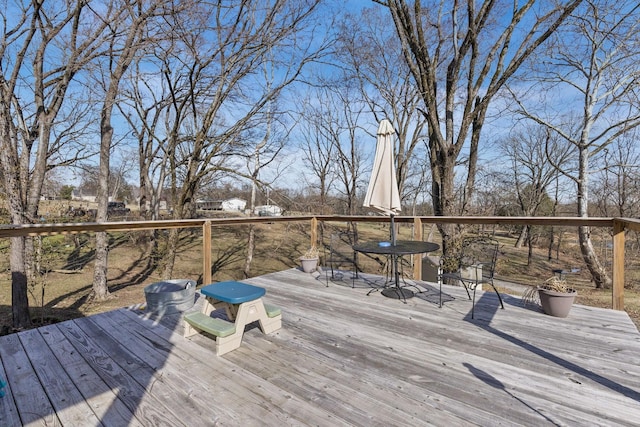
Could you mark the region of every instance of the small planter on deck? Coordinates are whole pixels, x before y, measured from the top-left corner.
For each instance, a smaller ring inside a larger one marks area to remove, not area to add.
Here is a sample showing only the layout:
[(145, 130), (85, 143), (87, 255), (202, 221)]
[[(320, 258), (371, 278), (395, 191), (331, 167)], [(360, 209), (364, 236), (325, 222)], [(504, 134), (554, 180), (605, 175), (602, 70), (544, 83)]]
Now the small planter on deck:
[(541, 306), (544, 312), (549, 315), (562, 318), (567, 317), (577, 294), (575, 290), (570, 288), (565, 292), (561, 292), (539, 286), (538, 290)]
[(318, 260), (320, 260), (316, 257), (317, 258), (306, 258), (302, 257), (300, 258), (302, 269), (305, 273), (311, 273), (317, 270)]
[(182, 279), (175, 279), (154, 283), (145, 287), (144, 289), (147, 306), (147, 311), (160, 315), (174, 314), (188, 310), (194, 305), (195, 299), (196, 282), (192, 280)]
[(317, 247), (314, 244), (303, 256), (299, 258), (301, 263), (302, 268), (305, 273), (311, 273), (317, 270), (317, 266), (319, 261), (319, 255)]
[(544, 313), (553, 316), (562, 318), (567, 317), (569, 313), (577, 294), (576, 290), (567, 286), (566, 281), (554, 276), (545, 281), (542, 285), (532, 287), (525, 292), (522, 299), (525, 304), (534, 303), (539, 303)]

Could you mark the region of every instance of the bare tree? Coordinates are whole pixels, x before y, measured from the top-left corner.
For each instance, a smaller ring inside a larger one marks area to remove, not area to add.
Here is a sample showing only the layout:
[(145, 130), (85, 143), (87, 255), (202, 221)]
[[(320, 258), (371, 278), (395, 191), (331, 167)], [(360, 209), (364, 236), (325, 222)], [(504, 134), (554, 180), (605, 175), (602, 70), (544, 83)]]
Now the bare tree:
[[(323, 213), (330, 192), (337, 194), (344, 205), (340, 212), (353, 215), (356, 211), (357, 189), (363, 170), (362, 132), (360, 123), (367, 106), (358, 101), (358, 93), (347, 81), (342, 83), (325, 82), (315, 92), (315, 97), (308, 100), (302, 112), (301, 125), (305, 127), (305, 161), (319, 181), (320, 199), (320, 208)], [(368, 138), (375, 144), (375, 135)]]
[[(251, 178), (250, 212), (253, 216), (256, 205), (256, 193), (259, 186), (267, 186), (267, 191), (272, 182), (266, 182), (260, 178), (260, 171), (268, 167), (271, 163), (275, 162), (278, 156), (284, 147), (285, 138), (278, 137), (274, 129), (276, 124), (274, 114), (274, 100), (271, 100), (266, 107), (266, 120), (263, 138), (258, 141), (252, 153), (248, 146), (249, 152), (245, 152), (245, 157), (247, 165), (247, 170)], [(255, 224), (250, 224), (248, 228), (247, 248), (246, 251), (243, 272), (245, 278), (251, 277), (251, 267), (255, 251)], [(274, 74), (273, 59), (272, 57), (264, 63), (263, 71), (266, 84), (266, 92), (269, 93), (274, 80)], [(267, 56), (271, 56), (272, 52), (268, 52)]]
[[(478, 181), (483, 184), (476, 190), (474, 200), (470, 209), (470, 213), (474, 215), (487, 216), (515, 216), (519, 214), (517, 195), (513, 190), (514, 186), (512, 175), (508, 172), (506, 167), (501, 164), (497, 168), (495, 162), (487, 162), (481, 164), (478, 170)], [(510, 226), (508, 229), (513, 230)]]
[[(335, 157), (336, 179), (341, 185), (335, 187), (345, 205), (343, 212), (348, 215), (354, 215), (356, 211), (356, 205), (358, 184), (362, 178), (363, 164), (362, 160), (364, 156), (360, 127), (361, 117), (364, 112), (364, 106), (354, 100), (353, 89), (345, 86), (332, 89), (335, 109), (326, 112), (325, 116), (327, 127), (327, 133), (331, 136), (331, 140), (334, 146)], [(375, 137), (371, 136), (370, 140), (375, 142)]]
[[(106, 23), (95, 22), (86, 2), (37, 2), (25, 1), (2, 7), (2, 39), (0, 43), (0, 63), (2, 71), (0, 78), (0, 164), (9, 213), (14, 224), (30, 224), (37, 214), (43, 184), (47, 171), (61, 165), (67, 165), (82, 157), (82, 148), (71, 145), (75, 138), (82, 140), (80, 123), (85, 126), (86, 106), (80, 98), (73, 99), (74, 106), (68, 105), (70, 88), (77, 75), (99, 52), (97, 48)], [(28, 327), (30, 323), (27, 295), (27, 283), (31, 260), (31, 247), (26, 238), (11, 238), (10, 262), (12, 274), (12, 293), (13, 323), (16, 328)]]
[[(540, 83), (533, 88), (536, 92), (551, 91), (555, 94), (559, 93), (576, 102), (563, 102), (566, 110), (559, 114), (536, 96), (536, 106), (526, 105), (527, 97), (518, 93), (519, 113), (535, 121), (556, 133), (575, 147), (578, 159), (577, 173), (572, 174), (557, 168), (576, 185), (578, 217), (589, 217), (589, 176), (591, 172), (591, 160), (621, 136), (640, 125), (640, 113), (637, 102), (640, 97), (640, 69), (638, 65), (640, 58), (640, 37), (638, 31), (640, 24), (640, 6), (637, 2), (613, 1), (590, 1), (574, 13), (565, 28), (554, 37), (546, 66), (535, 74)], [(578, 229), (582, 256), (597, 288), (611, 287), (611, 279), (598, 258), (593, 246), (589, 227), (583, 226)], [(545, 111), (536, 110), (541, 106), (546, 107)]]
[[(317, 182), (306, 182), (309, 187), (317, 189), (318, 199), (318, 212), (322, 215), (327, 214), (328, 200), (329, 193), (333, 187), (335, 178), (335, 146), (331, 137), (327, 132), (324, 116), (324, 104), (327, 99), (323, 96), (308, 96), (298, 107), (298, 113), (301, 117), (298, 121), (298, 128), (302, 138), (301, 149), (303, 156), (303, 162), (309, 172), (303, 178), (308, 180), (311, 175)], [(322, 90), (318, 89), (316, 93), (321, 94)]]
[(342, 80), (353, 80), (359, 89), (359, 98), (367, 105), (377, 124), (384, 118), (391, 120), (396, 131), (396, 144), (395, 155), (397, 182), (402, 200), (416, 199), (417, 193), (409, 194), (405, 189), (406, 182), (410, 175), (420, 174), (424, 165), (429, 163), (426, 156), (420, 159), (413, 159), (414, 152), (420, 148), (420, 142), (425, 139), (424, 130), (427, 121), (418, 109), (422, 100), (416, 86), (411, 80), (411, 73), (403, 59), (401, 46), (395, 31), (388, 24), (388, 16), (378, 8), (364, 9), (359, 15), (347, 15), (341, 27), (337, 52), (339, 60), (349, 66), (344, 75), (339, 75)]
[[(109, 176), (109, 181), (108, 185), (110, 197), (115, 200), (120, 200), (126, 198), (125, 195), (130, 194), (130, 189), (127, 181), (128, 175), (127, 171), (130, 170), (132, 159), (123, 159), (118, 165), (114, 165), (111, 170)], [(91, 164), (76, 164), (75, 169), (80, 171), (78, 175), (80, 180), (77, 190), (85, 196), (96, 196), (99, 186), (99, 166)]]
[[(196, 193), (202, 181), (216, 174), (236, 174), (251, 180), (250, 173), (243, 173), (242, 158), (250, 153), (264, 134), (257, 134), (269, 114), (275, 118), (277, 104), (273, 104), (287, 87), (299, 78), (304, 67), (318, 57), (318, 51), (323, 49), (322, 42), (312, 41), (303, 35), (311, 23), (318, 0), (293, 1), (278, 0), (267, 3), (236, 0), (215, 5), (195, 3), (188, 13), (173, 16), (168, 24), (172, 30), (172, 43), (157, 48), (155, 52), (168, 93), (170, 117), (165, 129), (170, 195), (174, 218), (190, 217), (194, 212)], [(169, 236), (168, 250), (165, 256), (165, 277), (171, 277), (178, 241), (178, 232), (174, 229)], [(274, 81), (268, 86), (259, 76), (264, 63), (271, 60), (274, 67)], [(268, 105), (275, 106), (267, 115)]]
[[(595, 175), (592, 185), (593, 206), (596, 215), (608, 217), (627, 217), (636, 218), (640, 217), (640, 152), (637, 141), (638, 130), (636, 127), (635, 131), (620, 138), (603, 152), (599, 163), (600, 169)], [(638, 232), (629, 231), (628, 242), (635, 241), (635, 244), (629, 244), (625, 253), (628, 260), (637, 259), (640, 246)]]
[[(149, 67), (150, 55), (136, 57), (129, 73), (123, 82), (120, 101), (116, 104), (122, 117), (126, 120), (132, 137), (137, 148), (139, 193), (140, 191), (139, 204), (140, 214), (147, 219), (156, 220), (160, 218), (160, 204), (168, 170), (168, 152), (165, 148), (166, 136), (164, 124), (169, 120), (169, 91), (157, 74), (157, 68)], [(153, 250), (153, 243), (148, 250)], [(159, 43), (168, 41), (155, 41)], [(150, 237), (155, 233), (150, 232)]]
[[(115, 106), (120, 94), (120, 85), (130, 65), (155, 32), (163, 32), (160, 28), (151, 25), (156, 17), (166, 14), (165, 6), (171, 9), (171, 1), (156, 1), (148, 3), (142, 0), (114, 0), (112, 6), (116, 12), (112, 17), (100, 17), (105, 20), (109, 20), (109, 25), (112, 30), (107, 41), (108, 48), (105, 54), (106, 64), (102, 70), (102, 78), (98, 82), (103, 90), (103, 94), (100, 112), (100, 144), (99, 185), (96, 199), (98, 203), (96, 222), (102, 222), (107, 221), (107, 209), (109, 198), (110, 159), (114, 134), (112, 119)], [(96, 254), (92, 292), (91, 297), (102, 301), (110, 297), (107, 282), (108, 258), (108, 235), (104, 232), (97, 232), (96, 237)]]
[[(522, 129), (516, 130), (508, 137), (499, 142), (499, 150), (511, 164), (512, 181), (514, 185), (521, 216), (535, 216), (541, 213), (540, 208), (543, 201), (549, 199), (548, 194), (551, 186), (555, 183), (558, 172), (554, 164), (568, 171), (568, 163), (572, 158), (571, 146), (567, 144), (554, 133), (553, 134), (545, 127), (529, 125)], [(520, 247), (531, 234), (531, 226), (522, 227), (520, 235), (516, 242), (516, 247)], [(548, 159), (552, 159), (553, 163)]]
[(428, 184), (431, 179), (430, 165), (428, 161), (428, 151), (425, 147), (425, 141), (413, 150), (413, 154), (409, 159), (409, 164), (407, 168), (408, 174), (404, 179), (402, 199), (410, 203), (412, 215), (432, 215), (433, 211), (431, 208), (431, 195), (429, 191), (430, 186)]
[(600, 167), (594, 178), (592, 194), (595, 207), (599, 216), (612, 217), (640, 217), (640, 152), (637, 141), (638, 130), (622, 137), (602, 152)]
[[(406, 0), (373, 0), (388, 7), (402, 45), (404, 57), (424, 102), (423, 113), (427, 121), (432, 177), (432, 197), (436, 215), (465, 215), (473, 196), (482, 130), (492, 101), (523, 63), (560, 25), (579, 4), (581, 0), (573, 0), (557, 6), (552, 2), (541, 4), (533, 0), (514, 3), (508, 7), (502, 2), (469, 0), (465, 2), (458, 1), (428, 2), (428, 6), (423, 8), (423, 1), (415, 0), (412, 8)], [(460, 229), (456, 225), (440, 225), (439, 230), (442, 235), (445, 254), (460, 244)], [(456, 203), (456, 171), (463, 147), (469, 151), (465, 160), (466, 176), (460, 202)]]
[[(135, 57), (128, 73), (122, 83), (120, 101), (116, 104), (121, 116), (125, 119), (129, 129), (129, 134), (137, 148), (139, 195), (138, 203), (140, 215), (149, 220), (157, 220), (161, 218), (161, 209), (167, 177), (169, 173), (169, 152), (166, 148), (167, 137), (166, 132), (166, 124), (171, 120), (169, 91), (162, 78), (158, 76), (158, 66), (150, 67), (155, 56), (150, 53)], [(144, 236), (146, 268), (150, 270), (157, 267), (158, 253), (158, 230), (148, 230)], [(171, 43), (171, 39), (167, 40), (162, 37), (158, 37), (147, 41), (148, 45), (144, 49), (152, 53), (156, 47)]]

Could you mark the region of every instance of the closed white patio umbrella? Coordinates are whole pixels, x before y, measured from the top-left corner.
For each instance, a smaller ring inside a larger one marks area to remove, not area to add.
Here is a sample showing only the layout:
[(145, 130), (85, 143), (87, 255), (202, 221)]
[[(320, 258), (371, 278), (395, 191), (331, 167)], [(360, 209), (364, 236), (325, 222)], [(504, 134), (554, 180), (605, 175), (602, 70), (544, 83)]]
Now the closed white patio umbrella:
[(391, 243), (395, 246), (395, 238), (394, 215), (401, 211), (401, 207), (394, 160), (393, 140), (393, 136), (395, 132), (390, 121), (384, 118), (380, 123), (377, 133), (377, 140), (375, 158), (363, 206), (372, 208), (389, 215), (391, 219)]

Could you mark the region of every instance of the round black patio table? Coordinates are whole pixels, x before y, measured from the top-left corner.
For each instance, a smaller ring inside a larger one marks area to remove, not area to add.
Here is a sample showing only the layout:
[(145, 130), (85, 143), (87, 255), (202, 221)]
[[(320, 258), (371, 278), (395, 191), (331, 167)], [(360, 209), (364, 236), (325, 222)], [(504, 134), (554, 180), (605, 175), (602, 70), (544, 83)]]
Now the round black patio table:
[(441, 247), (438, 244), (430, 242), (401, 240), (392, 245), (386, 242), (380, 242), (372, 241), (360, 243), (352, 246), (355, 251), (363, 253), (387, 255), (392, 257), (393, 271), (395, 286), (386, 288), (381, 292), (384, 296), (392, 298), (405, 300), (414, 296), (414, 292), (408, 289), (401, 287), (399, 283), (398, 258), (405, 255), (426, 253), (436, 251)]

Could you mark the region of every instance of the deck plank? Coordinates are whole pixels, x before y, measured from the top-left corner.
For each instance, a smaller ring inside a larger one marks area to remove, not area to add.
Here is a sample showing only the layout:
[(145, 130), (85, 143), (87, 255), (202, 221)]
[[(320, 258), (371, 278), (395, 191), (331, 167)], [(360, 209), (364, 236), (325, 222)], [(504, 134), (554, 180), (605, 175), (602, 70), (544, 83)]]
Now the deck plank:
[[(134, 306), (0, 338), (0, 373), (9, 380), (8, 395), (0, 400), (0, 425), (40, 424), (55, 425), (97, 424), (114, 425), (340, 425), (373, 426), (404, 425), (636, 425), (640, 415), (640, 334), (624, 312), (575, 305), (567, 319), (552, 318), (531, 307), (523, 307), (519, 297), (505, 295), (505, 310), (500, 310), (494, 292), (477, 293), (476, 319), (470, 319), (471, 304), (462, 288), (445, 287), (445, 306), (438, 309), (438, 293), (434, 285), (418, 284), (428, 291), (404, 302), (382, 296), (379, 292), (366, 293), (379, 278), (365, 275), (352, 290), (350, 280), (325, 286), (324, 276), (317, 277), (292, 269), (246, 280), (267, 289), (265, 301), (283, 309), (283, 329), (266, 336), (254, 324), (246, 330), (241, 347), (221, 357), (215, 356), (215, 343), (204, 335), (182, 338), (183, 324), (178, 315), (155, 319)], [(27, 409), (32, 404), (38, 409), (30, 416)]]
[(61, 361), (67, 374), (74, 382), (96, 415), (104, 425), (124, 425), (142, 427), (143, 425), (117, 396), (117, 390), (112, 389), (98, 374), (84, 357), (70, 342), (55, 324), (40, 328), (43, 338), (56, 356)]
[[(145, 318), (138, 316), (130, 311), (123, 310), (119, 312), (125, 316), (132, 317), (131, 321), (140, 322), (146, 333), (157, 335), (173, 346), (173, 351), (185, 359), (190, 361), (189, 369), (193, 372), (193, 379), (215, 387), (215, 398), (232, 399), (234, 407), (248, 400), (251, 404), (266, 408), (268, 412), (266, 420), (273, 416), (282, 416), (287, 424), (291, 424), (294, 420), (299, 420), (303, 424), (309, 423), (315, 425), (341, 425), (341, 421), (336, 419), (331, 411), (314, 406), (309, 407), (304, 401), (267, 381), (260, 381), (258, 377), (222, 357), (212, 357), (212, 351), (215, 355), (214, 343), (208, 338), (197, 336), (187, 341), (179, 334), (174, 331)], [(255, 406), (248, 406), (255, 409), (247, 410), (244, 415), (256, 419)], [(278, 415), (282, 410), (286, 415)], [(271, 369), (265, 364), (265, 368)]]
[(20, 341), (19, 334), (12, 334), (4, 337), (0, 340), (0, 355), (6, 374), (6, 379), (9, 384), (8, 393), (3, 399), (12, 399), (15, 403), (19, 413), (21, 425), (29, 426), (42, 425), (60, 425), (60, 422), (51, 403), (48, 398), (42, 384), (39, 380), (27, 355)]
[[(92, 322), (85, 318), (59, 324), (59, 328), (76, 349), (88, 361), (92, 368), (115, 392), (117, 396), (143, 425), (168, 426), (185, 425), (171, 414), (160, 414), (157, 409), (162, 406), (155, 396), (146, 392), (146, 386), (140, 384), (136, 378), (142, 375), (149, 375), (148, 368), (129, 357), (124, 348), (110, 338), (105, 332), (94, 326)], [(152, 382), (152, 378), (147, 377), (145, 383)], [(139, 367), (141, 372), (136, 371)]]
[[(438, 371), (433, 369), (438, 363), (461, 367), (466, 363), (472, 368), (469, 361), (480, 360), (486, 365), (496, 367), (495, 371), (503, 376), (512, 373), (513, 365), (519, 368), (506, 383), (519, 391), (521, 383), (534, 382), (533, 390), (540, 395), (543, 402), (564, 408), (573, 420), (584, 418), (584, 422), (602, 421), (599, 405), (593, 406), (593, 392), (604, 402), (602, 406), (611, 407), (614, 422), (633, 424), (629, 421), (627, 408), (635, 406), (640, 399), (637, 370), (631, 376), (628, 368), (636, 366), (640, 337), (625, 313), (611, 313), (624, 326), (629, 326), (626, 341), (618, 341), (618, 347), (602, 350), (602, 358), (593, 361), (590, 344), (596, 347), (599, 327), (591, 323), (591, 333), (586, 345), (579, 332), (572, 331), (572, 324), (589, 324), (590, 307), (577, 306), (578, 315), (565, 325), (567, 319), (558, 319), (528, 310), (518, 305), (502, 310), (497, 309), (497, 299), (492, 303), (480, 304), (483, 321), (469, 321), (470, 304), (460, 289), (447, 289), (457, 297), (452, 304), (436, 310), (417, 309), (411, 304), (399, 305), (393, 300), (377, 301), (371, 305), (370, 300), (359, 295), (352, 301), (347, 301), (344, 319), (334, 303), (330, 322), (318, 327), (324, 331), (329, 330), (332, 322), (339, 331), (343, 320), (348, 326), (349, 316), (362, 322), (355, 323), (359, 335), (367, 332), (362, 323), (377, 325), (361, 340), (371, 343), (384, 331), (390, 334), (399, 330), (411, 331), (403, 336), (404, 347), (395, 340), (390, 348), (406, 348), (402, 353), (414, 355), (406, 361), (408, 370), (420, 359), (433, 359), (437, 364), (431, 366), (428, 376), (436, 384), (448, 383), (458, 390), (456, 399), (473, 404), (474, 398), (464, 393), (470, 382), (468, 368), (459, 368), (459, 378), (448, 371), (445, 377), (438, 377)], [(315, 287), (301, 287), (295, 306), (297, 319), (302, 319), (305, 313), (313, 313), (314, 305), (320, 311), (329, 310), (326, 291), (320, 291)], [(488, 394), (494, 412), (502, 413), (513, 419), (516, 414), (512, 408), (496, 406), (495, 402), (504, 401), (506, 390), (498, 390)], [(513, 319), (536, 315), (535, 322), (524, 322), (525, 330), (504, 331), (503, 325), (510, 326)], [(557, 391), (573, 387), (575, 395), (567, 404), (567, 397)], [(580, 385), (589, 383), (598, 389), (581, 394)], [(266, 277), (255, 279), (258, 284), (278, 286)], [(306, 329), (322, 321), (309, 314)], [(617, 361), (611, 355), (619, 353), (625, 355)], [(396, 303), (392, 311), (384, 310), (388, 305)], [(461, 313), (459, 317), (448, 318), (451, 313)], [(537, 328), (543, 328), (544, 334), (535, 334)], [(345, 332), (353, 339), (353, 329)], [(549, 349), (545, 343), (553, 341)], [(576, 406), (577, 410), (571, 412), (571, 406)], [(495, 315), (487, 317), (493, 311)], [(489, 294), (489, 299), (496, 297)]]
[[(0, 398), (0, 426), (12, 426), (21, 424), (17, 407), (15, 401), (12, 397), (13, 395), (10, 383), (7, 382), (4, 389), (5, 397)], [(0, 376), (4, 381), (7, 377), (7, 374), (2, 363), (0, 363)], [(1, 347), (2, 343), (0, 343), (0, 359), (2, 358)]]
[[(194, 425), (204, 422), (215, 422), (217, 416), (215, 405), (202, 405), (192, 397), (192, 379), (183, 371), (188, 360), (176, 360), (171, 355), (172, 351), (171, 347), (153, 340), (151, 336), (142, 336), (139, 330), (127, 330), (126, 326), (113, 321), (117, 311), (105, 316), (89, 318), (95, 325), (112, 337), (113, 341), (122, 346), (128, 354), (126, 357), (120, 357), (123, 368), (145, 388), (146, 394), (153, 390), (153, 394), (157, 395), (159, 404), (155, 411), (162, 414), (170, 413), (186, 425)], [(104, 351), (111, 351), (106, 346)]]
[[(181, 405), (187, 407), (193, 418), (186, 423), (192, 426), (204, 420), (214, 423), (220, 418), (231, 420), (239, 425), (248, 422), (247, 408), (254, 408), (257, 402), (249, 399), (251, 392), (244, 387), (237, 387), (232, 378), (225, 378), (224, 384), (221, 380), (221, 372), (230, 372), (235, 367), (217, 358), (212, 361), (209, 353), (207, 359), (211, 362), (221, 361), (220, 366), (203, 367), (193, 364), (193, 355), (173, 345), (159, 336), (143, 328), (133, 331), (124, 329), (131, 321), (118, 310), (108, 317), (104, 316), (100, 318), (101, 325), (120, 342), (126, 342), (129, 350), (139, 356), (144, 355), (145, 362), (156, 366), (157, 375), (161, 376), (163, 382), (170, 383), (171, 388), (185, 391), (189, 400)], [(271, 423), (283, 422), (276, 418), (267, 408), (259, 414), (252, 410), (252, 415)], [(175, 398), (166, 409), (173, 412), (175, 405)], [(193, 399), (192, 392), (201, 395), (202, 399)], [(184, 341), (179, 344), (184, 347)]]
[(25, 352), (29, 358), (40, 383), (45, 384), (45, 391), (52, 406), (59, 420), (62, 425), (99, 425), (100, 421), (86, 401), (64, 368), (65, 360), (59, 360), (53, 351), (46, 343), (39, 330), (34, 329), (22, 332), (18, 334)]
[[(465, 370), (458, 372), (452, 370), (456, 363), (468, 363), (465, 354), (457, 355), (452, 352), (442, 356), (438, 350), (425, 357), (424, 350), (412, 352), (403, 349), (409, 344), (410, 347), (422, 348), (423, 342), (407, 335), (390, 334), (386, 336), (382, 334), (388, 314), (378, 310), (379, 317), (358, 326), (357, 330), (349, 331), (346, 336), (336, 335), (322, 331), (341, 331), (341, 323), (335, 321), (341, 317), (341, 313), (335, 313), (323, 324), (322, 320), (309, 317), (303, 326), (291, 331), (298, 339), (308, 333), (312, 337), (323, 333), (327, 336), (323, 341), (329, 352), (332, 346), (336, 348), (333, 352), (343, 352), (345, 360), (349, 360), (348, 366), (353, 366), (357, 375), (366, 372), (375, 372), (375, 376), (380, 378), (381, 384), (396, 385), (391, 391), (386, 390), (387, 398), (397, 404), (404, 399), (407, 406), (426, 411), (414, 399), (424, 391), (422, 381), (426, 379), (430, 384), (429, 393), (433, 400), (440, 402), (444, 400), (453, 405), (446, 410), (467, 418), (471, 416), (481, 424), (489, 424), (497, 422), (497, 417), (483, 409), (495, 404), (483, 395), (467, 389), (469, 373)], [(343, 315), (362, 319), (363, 317), (357, 307), (351, 306), (349, 313)], [(396, 320), (394, 328), (407, 331), (411, 324), (402, 324), (400, 320)], [(300, 312), (293, 313), (299, 321), (305, 313), (309, 313), (309, 307), (303, 307)], [(512, 409), (505, 412), (511, 420), (518, 415)], [(317, 349), (318, 344), (312, 341), (309, 347)], [(349, 356), (354, 352), (359, 355), (358, 359)], [(309, 298), (315, 305), (319, 298)], [(509, 420), (499, 420), (503, 424), (509, 424)], [(368, 323), (377, 326), (367, 327)], [(462, 356), (461, 360), (454, 359)], [(331, 324), (337, 327), (330, 328)]]

